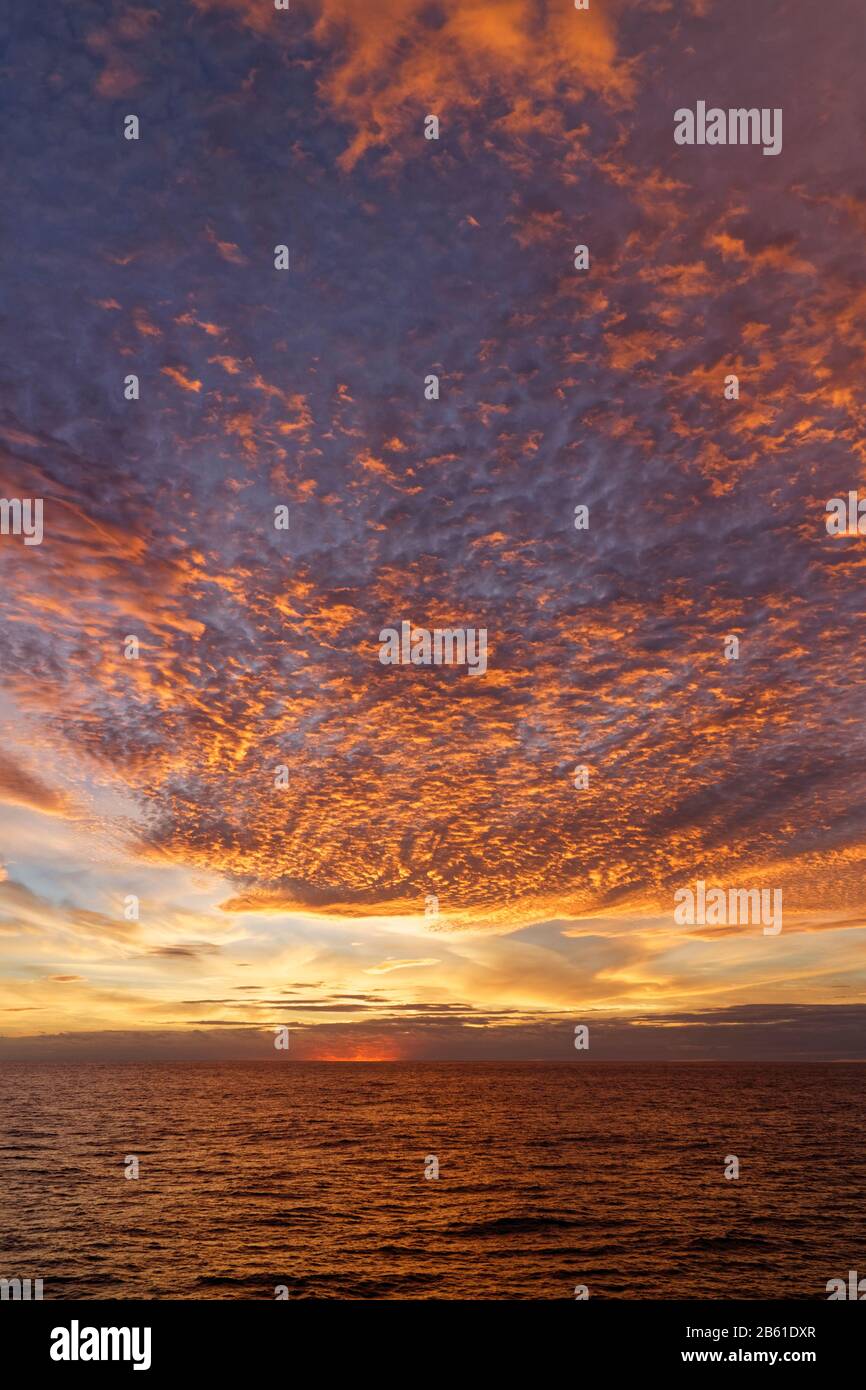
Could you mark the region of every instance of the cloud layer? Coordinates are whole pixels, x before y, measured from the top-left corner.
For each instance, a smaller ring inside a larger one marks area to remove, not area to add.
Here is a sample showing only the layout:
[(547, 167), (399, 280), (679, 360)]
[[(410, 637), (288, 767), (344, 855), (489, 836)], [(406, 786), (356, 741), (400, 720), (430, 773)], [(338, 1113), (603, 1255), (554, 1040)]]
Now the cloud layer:
[[(71, 16), (35, 11), (14, 38), (9, 193), (15, 240), (0, 495), (45, 498), (44, 545), (2, 536), (3, 799), (66, 825), (63, 872), (39, 860), (29, 822), (10, 812), (4, 860), (11, 913), (55, 977), (77, 974), (56, 946), (102, 930), (140, 877), (164, 918), (104, 928), (121, 954), (215, 946), (316, 920), (373, 936), (416, 919), (435, 893), (441, 917), (367, 966), (420, 999), (425, 971), (453, 1003), (470, 981), (438, 963), (440, 938), (489, 939), (552, 921), (585, 923), (619, 955), (570, 981), (571, 999), (684, 1001), (692, 992), (758, 989), (761, 1002), (863, 985), (846, 974), (864, 922), (864, 539), (828, 536), (824, 503), (864, 484), (863, 317), (862, 30), (856, 5), (840, 5), (831, 32), (809, 4), (600, 5), (581, 13), (564, 4), (324, 0), (279, 12), (242, 0), (200, 0), (164, 13), (93, 2)], [(785, 889), (785, 941), (741, 948), (736, 933), (673, 931), (672, 892), (696, 879)], [(672, 113), (696, 102), (784, 108), (784, 149), (676, 147)], [(489, 671), (379, 665), (378, 632), (405, 619), (424, 627), (487, 627)], [(510, 983), (521, 971), (518, 944), (500, 973)], [(122, 139), (126, 114), (139, 115), (141, 139)], [(197, 873), (211, 886), (205, 905), (188, 886)], [(546, 973), (537, 1004), (560, 1006)], [(440, 117), (440, 140), (424, 140), (426, 115)], [(589, 270), (574, 269), (575, 245), (589, 246)], [(289, 531), (274, 530), (275, 507), (289, 506)], [(274, 246), (285, 244), (291, 269), (274, 270)], [(140, 400), (123, 399), (127, 375), (139, 377)], [(724, 399), (728, 375), (740, 377), (740, 399)], [(428, 375), (440, 378), (439, 400), (424, 399)], [(574, 529), (576, 506), (589, 507), (589, 529)]]

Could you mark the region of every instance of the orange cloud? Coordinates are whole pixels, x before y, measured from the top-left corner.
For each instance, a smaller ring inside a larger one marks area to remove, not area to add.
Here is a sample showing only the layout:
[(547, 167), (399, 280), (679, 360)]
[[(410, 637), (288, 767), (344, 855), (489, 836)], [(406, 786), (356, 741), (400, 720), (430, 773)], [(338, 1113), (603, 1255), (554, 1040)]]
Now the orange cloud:
[(71, 806), (66, 795), (59, 790), (48, 786), (36, 776), (4, 753), (0, 753), (0, 801), (31, 808), (48, 815), (63, 816), (70, 814)]
[(202, 382), (185, 375), (183, 371), (169, 366), (165, 366), (161, 368), (162, 374), (166, 375), (172, 379), (176, 384), (186, 391), (196, 393), (200, 392), (202, 387)]
[[(542, 11), (530, 0), (445, 0), (440, 9), (445, 21), (434, 27), (424, 21), (429, 9), (426, 0), (372, 0), (360, 10), (354, 0), (321, 0), (313, 36), (328, 49), (332, 63), (319, 91), (336, 116), (356, 132), (338, 162), (349, 172), (368, 151), (389, 147), (394, 151), (421, 137), (423, 116), (437, 113), (442, 121), (472, 119), (484, 98), (494, 93), (513, 110), (524, 103), (523, 93), (530, 88), (535, 96), (535, 122), (540, 107), (593, 90), (617, 107), (629, 101), (634, 86), (629, 64), (618, 59), (610, 18), (600, 6), (582, 12), (563, 6)], [(532, 125), (528, 115), (519, 127), (526, 130)]]

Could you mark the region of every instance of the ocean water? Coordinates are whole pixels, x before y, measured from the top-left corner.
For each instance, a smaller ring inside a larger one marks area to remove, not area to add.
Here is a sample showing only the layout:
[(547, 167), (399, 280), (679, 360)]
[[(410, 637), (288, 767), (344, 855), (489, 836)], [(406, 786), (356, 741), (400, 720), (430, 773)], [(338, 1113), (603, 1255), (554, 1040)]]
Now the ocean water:
[[(44, 1298), (273, 1299), (276, 1285), (287, 1285), (290, 1297), (361, 1299), (572, 1299), (577, 1283), (601, 1298), (826, 1298), (826, 1281), (866, 1264), (864, 1107), (866, 1067), (685, 1064), (305, 1064), (287, 1060), (262, 1064), (48, 1065), (7, 1064), (0, 1068), (0, 1276), (44, 1279)], [(738, 1155), (741, 1178), (725, 1180), (725, 1158)], [(125, 1155), (139, 1158), (139, 1179), (124, 1178)], [(438, 1158), (440, 1178), (424, 1178), (427, 1155)]]

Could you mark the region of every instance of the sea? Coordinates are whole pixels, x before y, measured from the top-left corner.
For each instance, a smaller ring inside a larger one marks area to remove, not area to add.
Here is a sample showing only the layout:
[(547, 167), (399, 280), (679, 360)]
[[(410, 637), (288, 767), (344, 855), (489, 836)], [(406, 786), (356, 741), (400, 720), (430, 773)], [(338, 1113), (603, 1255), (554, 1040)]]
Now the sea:
[(866, 1266), (866, 1066), (681, 1063), (307, 1063), (287, 1059), (265, 1063), (5, 1064), (0, 1068), (0, 1277), (43, 1279), (43, 1299), (571, 1300), (582, 1295), (606, 1299), (827, 1299), (827, 1281)]

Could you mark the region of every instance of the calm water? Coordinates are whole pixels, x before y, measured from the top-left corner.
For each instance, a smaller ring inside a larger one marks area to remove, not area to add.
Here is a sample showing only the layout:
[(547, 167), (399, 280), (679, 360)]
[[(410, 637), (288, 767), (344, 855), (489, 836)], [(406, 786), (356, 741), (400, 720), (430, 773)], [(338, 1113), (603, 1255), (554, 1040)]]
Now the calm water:
[[(571, 1299), (576, 1282), (587, 1284), (592, 1297), (826, 1297), (826, 1280), (866, 1264), (864, 1107), (866, 1067), (571, 1064), (300, 1064), (4, 1065), (0, 1072), (0, 1275), (44, 1278), (46, 1298), (272, 1299), (276, 1284), (287, 1284), (291, 1297)], [(740, 1181), (725, 1181), (722, 1164), (729, 1153), (741, 1159)], [(138, 1181), (122, 1176), (127, 1153), (141, 1160)], [(423, 1177), (428, 1153), (440, 1160), (439, 1181)]]

